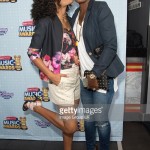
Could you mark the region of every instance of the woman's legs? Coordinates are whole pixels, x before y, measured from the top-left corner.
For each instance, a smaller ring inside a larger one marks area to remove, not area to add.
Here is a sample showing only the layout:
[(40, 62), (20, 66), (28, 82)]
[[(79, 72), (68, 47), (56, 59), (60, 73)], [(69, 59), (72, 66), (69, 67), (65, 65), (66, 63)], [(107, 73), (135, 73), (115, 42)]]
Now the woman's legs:
[[(72, 144), (73, 136), (74, 132), (69, 133), (69, 134), (65, 132), (63, 132), (63, 138), (64, 146), (64, 150), (71, 150), (72, 146)], [(63, 120), (65, 125), (68, 126), (69, 124), (70, 128), (72, 127), (70, 126), (75, 126), (72, 128), (76, 129), (75, 132), (77, 129), (77, 121), (74, 119), (70, 119), (68, 120)], [(69, 127), (67, 128), (68, 130)]]
[(63, 133), (63, 138), (64, 146), (64, 150), (71, 150), (73, 137), (73, 134), (69, 134)]
[(74, 114), (67, 114), (68, 119), (65, 119), (65, 116), (61, 116), (57, 113), (52, 111), (40, 106), (35, 106), (33, 110), (37, 113), (39, 114), (45, 118), (55, 126), (61, 130), (65, 133), (68, 134), (74, 133), (77, 129), (77, 123), (75, 122), (78, 122), (74, 119), (72, 119)]
[(108, 116), (109, 111), (112, 100), (114, 94), (114, 90), (113, 86), (114, 82), (113, 79), (110, 79), (109, 82), (109, 88), (107, 92), (108, 93), (104, 93), (96, 92), (93, 94), (94, 105), (95, 104), (103, 109), (100, 110), (102, 110), (100, 114), (96, 114), (95, 117), (95, 121), (98, 132), (99, 138), (100, 150), (109, 150), (110, 140), (111, 127), (110, 124)]
[[(60, 116), (59, 114), (45, 108), (40, 106), (35, 106), (33, 109), (35, 112), (39, 114), (45, 118), (55, 126), (59, 128), (61, 131), (62, 129), (64, 144), (64, 150), (71, 150), (73, 137), (74, 131), (75, 133), (78, 129), (77, 122), (75, 115), (77, 115), (73, 112), (74, 113), (68, 113), (64, 115)], [(74, 106), (62, 107), (59, 106), (59, 109), (64, 109), (70, 107), (77, 108), (78, 104), (79, 104), (79, 100), (76, 100)]]
[(88, 119), (85, 120), (85, 130), (86, 142), (87, 150), (93, 150), (95, 149), (96, 139), (96, 129), (98, 129), (98, 133), (100, 142), (100, 149), (103, 150), (107, 150), (109, 149), (110, 139), (110, 130), (111, 132), (110, 124), (108, 118), (109, 107), (111, 103), (114, 94), (113, 85), (113, 80), (110, 80), (109, 89), (106, 94), (95, 91), (95, 92), (88, 90), (83, 87), (83, 83), (81, 81), (81, 100), (83, 104), (83, 107), (86, 108), (98, 110), (101, 110), (96, 113), (89, 115), (91, 114), (86, 114)]
[[(63, 136), (64, 146), (64, 150), (71, 150), (73, 137), (73, 134), (68, 134), (64, 132), (63, 131)], [(77, 108), (79, 104), (79, 100), (75, 100), (74, 103), (74, 105), (75, 103), (74, 108)], [(77, 124), (77, 120), (75, 119), (71, 120), (70, 121), (70, 122), (74, 122), (77, 130), (76, 131), (78, 130)], [(67, 123), (65, 119), (64, 122), (66, 125), (66, 127), (69, 122), (68, 121)], [(75, 115), (77, 114), (72, 114)]]
[[(86, 149), (89, 150), (95, 150), (96, 138), (96, 128), (93, 116), (95, 115), (91, 115), (90, 113), (85, 114), (87, 113), (84, 114), (87, 119), (85, 119), (84, 124), (85, 129), (86, 145)], [(94, 105), (93, 98), (93, 91), (85, 89), (83, 86), (82, 80), (80, 83), (82, 84), (80, 84), (81, 86), (81, 100), (84, 108), (88, 110), (89, 109), (90, 111), (91, 107), (92, 109)]]

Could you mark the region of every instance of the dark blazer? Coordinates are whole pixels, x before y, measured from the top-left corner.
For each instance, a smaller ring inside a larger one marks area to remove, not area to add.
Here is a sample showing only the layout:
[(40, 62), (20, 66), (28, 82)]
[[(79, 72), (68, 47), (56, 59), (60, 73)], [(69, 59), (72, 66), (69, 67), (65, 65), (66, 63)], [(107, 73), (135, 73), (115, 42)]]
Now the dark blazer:
[(63, 29), (60, 21), (57, 16), (52, 20), (50, 17), (46, 17), (39, 20), (35, 27), (35, 32), (32, 38), (29, 48), (31, 48), (38, 49), (41, 54), (41, 58), (46, 55), (48, 55), (52, 58), (55, 54), (56, 52), (61, 51), (62, 47)]
[[(106, 2), (101, 2), (93, 0), (90, 0), (88, 8), (85, 16), (83, 28), (83, 34), (84, 42), (86, 49), (87, 52), (92, 60), (93, 60), (94, 64), (93, 70), (97, 76), (100, 76), (106, 69), (106, 74), (111, 77), (117, 77), (124, 69), (124, 67), (122, 63), (116, 53), (117, 51), (117, 42), (116, 31), (114, 23), (114, 19), (113, 15)], [(102, 52), (98, 59), (94, 55), (93, 50), (101, 45), (105, 45)], [(79, 7), (75, 12), (72, 18), (72, 27), (74, 24), (79, 11)]]
[[(36, 24), (34, 34), (32, 37), (30, 45), (27, 53), (31, 60), (38, 58), (42, 57), (41, 58), (47, 67), (51, 70), (59, 72), (60, 70), (59, 66), (61, 62), (60, 56), (63, 48), (63, 28), (61, 23), (57, 15), (52, 19), (49, 17), (48, 16), (40, 19)], [(72, 45), (76, 49), (76, 53), (77, 51), (76, 38), (72, 34)], [(40, 70), (40, 76), (42, 80), (49, 81), (48, 77), (46, 76)]]

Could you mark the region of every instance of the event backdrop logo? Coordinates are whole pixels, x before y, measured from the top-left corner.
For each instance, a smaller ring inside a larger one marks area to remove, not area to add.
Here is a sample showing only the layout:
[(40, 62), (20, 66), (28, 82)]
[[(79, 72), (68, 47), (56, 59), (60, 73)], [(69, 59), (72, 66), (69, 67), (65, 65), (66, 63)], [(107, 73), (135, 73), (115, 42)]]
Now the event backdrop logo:
[(0, 97), (2, 97), (4, 99), (11, 99), (14, 95), (14, 93), (9, 93), (5, 91), (0, 91)]
[(8, 28), (0, 28), (0, 36), (2, 36), (6, 34), (8, 30)]
[(18, 129), (27, 130), (28, 128), (26, 124), (26, 117), (20, 117), (19, 119), (16, 117), (15, 117), (9, 116), (11, 117), (6, 117), (5, 121), (4, 119), (3, 122), (3, 128), (12, 129)]
[(12, 70), (21, 71), (22, 70), (21, 61), (21, 56), (16, 56), (15, 54), (14, 59), (10, 56), (0, 56), (0, 70), (7, 70), (14, 71)]
[(28, 88), (26, 92), (24, 92), (24, 101), (33, 101), (37, 98), (42, 101), (46, 102), (50, 101), (48, 94), (48, 88), (43, 87), (41, 92), (40, 88), (36, 87), (32, 87), (34, 88)]
[(16, 0), (0, 0), (0, 2), (9, 2), (14, 3), (18, 1)]
[(32, 37), (34, 33), (35, 25), (34, 27), (33, 21), (26, 21), (21, 24), (23, 25), (19, 27), (19, 37)]
[(46, 122), (39, 120), (34, 120), (36, 125), (42, 128), (47, 128), (51, 126), (51, 123), (50, 122)]

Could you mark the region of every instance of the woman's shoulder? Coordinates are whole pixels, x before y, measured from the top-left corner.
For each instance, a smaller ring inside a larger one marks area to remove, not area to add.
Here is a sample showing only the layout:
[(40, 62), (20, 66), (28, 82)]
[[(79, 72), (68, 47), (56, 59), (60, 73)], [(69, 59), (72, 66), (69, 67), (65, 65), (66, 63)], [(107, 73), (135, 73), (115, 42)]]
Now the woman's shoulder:
[(37, 24), (46, 25), (47, 25), (51, 24), (52, 20), (50, 16), (45, 16), (47, 17), (40, 18), (37, 23)]

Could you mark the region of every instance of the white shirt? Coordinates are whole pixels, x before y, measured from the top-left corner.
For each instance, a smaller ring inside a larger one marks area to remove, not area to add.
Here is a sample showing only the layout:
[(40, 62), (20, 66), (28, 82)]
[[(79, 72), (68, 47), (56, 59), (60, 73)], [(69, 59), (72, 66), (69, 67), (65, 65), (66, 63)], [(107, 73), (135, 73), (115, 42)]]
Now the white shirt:
[[(78, 13), (78, 15), (75, 22), (73, 29), (77, 39), (79, 41), (78, 44), (78, 52), (80, 61), (81, 75), (81, 79), (82, 81), (85, 77), (84, 76), (84, 71), (87, 70), (92, 70), (93, 66), (94, 66), (94, 62), (92, 60), (89, 56), (87, 52), (86, 51), (86, 50), (83, 37), (83, 27), (84, 21), (83, 21), (81, 26), (78, 21), (79, 15)], [(116, 92), (118, 88), (117, 82), (117, 78), (115, 78), (114, 81), (114, 91)], [(101, 90), (96, 90), (99, 92), (106, 93), (107, 91), (100, 89)]]

